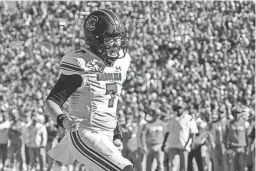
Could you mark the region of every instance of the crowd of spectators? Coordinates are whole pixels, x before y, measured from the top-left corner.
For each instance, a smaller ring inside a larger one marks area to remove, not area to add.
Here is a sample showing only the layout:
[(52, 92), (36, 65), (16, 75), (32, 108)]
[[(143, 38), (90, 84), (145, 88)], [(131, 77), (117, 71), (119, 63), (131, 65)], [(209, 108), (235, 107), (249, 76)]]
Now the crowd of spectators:
[[(177, 99), (184, 98), (188, 113), (197, 115), (207, 120), (218, 111), (219, 107), (225, 105), (227, 116), (231, 116), (231, 108), (240, 102), (252, 109), (249, 117), (254, 116), (255, 96), (254, 78), (255, 74), (255, 3), (251, 1), (203, 1), (199, 2), (179, 1), (131, 1), (105, 2), (77, 1), (59, 2), (42, 1), (38, 2), (26, 1), (17, 1), (11, 10), (5, 2), (1, 1), (0, 6), (0, 105), (1, 115), (14, 118), (24, 118), (44, 113), (43, 107), (45, 99), (57, 78), (61, 58), (64, 54), (73, 49), (77, 49), (84, 46), (82, 27), (84, 17), (91, 11), (101, 8), (111, 9), (120, 15), (127, 28), (129, 37), (128, 50), (132, 58), (132, 63), (123, 90), (118, 111), (120, 121), (125, 121), (126, 116), (132, 115), (136, 117), (154, 111), (163, 114), (168, 117), (173, 113), (173, 105), (177, 103)], [(67, 109), (67, 104), (63, 107)]]
[(254, 81), (255, 71), (254, 67), (255, 61), (255, 4), (249, 1), (215, 2), (155, 1), (147, 1), (137, 2), (133, 1), (113, 2), (80, 2), (17, 2), (15, 7), (9, 10), (4, 2), (1, 2), (0, 47), (1, 54), (0, 59), (1, 84), (0, 85), (1, 109), (5, 111), (16, 107), (21, 115), (26, 115), (32, 111), (43, 113), (43, 107), (45, 98), (49, 92), (58, 76), (58, 71), (61, 58), (66, 52), (83, 46), (83, 33), (81, 28), (84, 17), (91, 11), (101, 8), (110, 8), (120, 15), (128, 29), (129, 37), (129, 44), (128, 49), (133, 61), (123, 91), (118, 111), (120, 116), (132, 113), (146, 112), (152, 108), (159, 108), (162, 113), (172, 113), (172, 105), (176, 103), (175, 98), (184, 97), (188, 106), (188, 110), (192, 111), (196, 110), (203, 115), (210, 115), (205, 109), (205, 105), (211, 104), (212, 111), (216, 110), (220, 104), (225, 104), (229, 109), (239, 101), (252, 108), (255, 103), (255, 94)]
[(25, 171), (23, 170), (33, 171), (37, 170), (44, 171), (48, 171), (65, 169), (65, 165), (55, 161), (48, 156), (47, 152), (57, 144), (63, 138), (65, 134), (65, 130), (50, 120), (45, 120), (45, 117), (42, 115), (35, 115), (32, 117), (26, 117), (18, 119), (11, 119), (4, 116), (0, 117), (0, 156), (1, 160), (0, 165), (1, 171), (10, 170), (7, 168), (12, 168), (12, 170), (17, 171)]

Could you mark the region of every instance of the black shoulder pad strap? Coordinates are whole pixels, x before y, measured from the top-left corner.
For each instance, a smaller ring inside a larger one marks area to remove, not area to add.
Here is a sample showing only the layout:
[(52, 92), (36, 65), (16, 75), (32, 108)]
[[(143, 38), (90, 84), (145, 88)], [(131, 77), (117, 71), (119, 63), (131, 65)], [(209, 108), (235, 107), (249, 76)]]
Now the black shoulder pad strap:
[(73, 75), (64, 75), (62, 74), (58, 80), (50, 93), (47, 98), (47, 100), (51, 100), (58, 104), (61, 108), (65, 102), (76, 90), (78, 88), (82, 85), (82, 78), (81, 76), (77, 74)]

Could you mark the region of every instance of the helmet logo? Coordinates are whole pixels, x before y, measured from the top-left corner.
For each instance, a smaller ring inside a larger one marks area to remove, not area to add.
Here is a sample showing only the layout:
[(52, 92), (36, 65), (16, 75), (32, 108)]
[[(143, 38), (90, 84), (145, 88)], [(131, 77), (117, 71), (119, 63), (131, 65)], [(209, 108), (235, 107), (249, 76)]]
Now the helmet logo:
[(98, 17), (93, 15), (87, 20), (86, 24), (86, 28), (91, 31), (95, 30), (96, 26), (95, 28), (95, 24), (98, 20)]

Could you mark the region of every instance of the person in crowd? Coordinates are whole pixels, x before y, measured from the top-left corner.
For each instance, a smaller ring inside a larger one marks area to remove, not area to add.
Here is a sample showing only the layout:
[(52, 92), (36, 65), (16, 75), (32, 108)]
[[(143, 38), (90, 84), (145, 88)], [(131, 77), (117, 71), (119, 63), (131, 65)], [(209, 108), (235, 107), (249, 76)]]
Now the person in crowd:
[(0, 115), (0, 152), (2, 168), (0, 169), (3, 171), (5, 170), (5, 166), (8, 152), (8, 142), (9, 138), (8, 133), (10, 127), (12, 123), (6, 118), (9, 118), (4, 115)]
[[(130, 132), (132, 131), (129, 131), (129, 127), (133, 124), (134, 120), (134, 119), (133, 115), (129, 115), (129, 113), (125, 119), (125, 121), (122, 125), (121, 128), (123, 136), (124, 141), (123, 146), (122, 155), (126, 158), (128, 158), (129, 151), (128, 144), (130, 143), (127, 143), (130, 137)], [(129, 112), (131, 112), (130, 110)]]
[(245, 105), (241, 104), (237, 104), (234, 108), (233, 106), (232, 112), (234, 119), (229, 122), (226, 126), (226, 128), (224, 136), (224, 143), (227, 149), (228, 161), (228, 171), (236, 171), (236, 170), (240, 171), (244, 171), (246, 168), (245, 156), (247, 144), (248, 142), (248, 133), (247, 131), (249, 127), (249, 125), (248, 121), (244, 120), (243, 116), (249, 112), (247, 107)]
[(145, 114), (144, 112), (140, 112), (138, 117), (136, 118), (138, 119), (134, 119), (134, 117), (130, 117), (133, 115), (128, 115), (126, 121), (127, 122), (123, 125), (122, 129), (124, 140), (124, 147), (122, 151), (123, 156), (129, 159), (133, 164), (136, 171), (139, 170), (144, 171), (145, 169), (145, 152), (143, 151), (142, 138), (142, 130), (146, 123), (145, 118)]
[(250, 109), (250, 111), (247, 118), (244, 119), (248, 121), (250, 125), (248, 131), (248, 138), (249, 136), (248, 140), (246, 152), (247, 168), (248, 171), (252, 171), (255, 166), (254, 167), (255, 163), (255, 144), (254, 137), (253, 137), (255, 133), (255, 116), (251, 115), (254, 111)]
[[(47, 135), (48, 135), (47, 138), (46, 151), (48, 151), (54, 147), (56, 145), (57, 141), (58, 129), (56, 124), (51, 120), (50, 119), (46, 125)], [(54, 160), (48, 155), (46, 155), (47, 171), (50, 171), (51, 170), (54, 163)]]
[(156, 170), (160, 171), (164, 171), (164, 153), (161, 149), (161, 148), (164, 138), (166, 130), (166, 125), (164, 121), (160, 120), (161, 115), (161, 111), (158, 109), (152, 109), (150, 110), (148, 115), (151, 115), (151, 120), (148, 121), (144, 126), (141, 131), (142, 136), (142, 140), (143, 151), (145, 151), (146, 155), (146, 171), (151, 171), (152, 169), (152, 164), (154, 160), (156, 158), (157, 166)]
[(10, 141), (10, 145), (8, 151), (8, 158), (7, 162), (10, 167), (13, 168), (17, 169), (18, 171), (22, 171), (23, 169), (23, 161), (21, 153), (22, 149), (22, 134), (20, 124), (20, 122), (18, 118), (12, 118), (13, 122), (9, 129), (8, 134)]
[(46, 126), (43, 124), (44, 120), (44, 116), (40, 115), (36, 115), (32, 117), (32, 124), (28, 127), (29, 141), (29, 152), (30, 164), (30, 168), (31, 170), (36, 169), (37, 164), (36, 162), (38, 158), (39, 163), (40, 171), (43, 171), (45, 166), (44, 164), (45, 160), (44, 159), (45, 155), (44, 155), (47, 142), (47, 133)]
[[(207, 123), (200, 118), (196, 118), (196, 116), (194, 116), (197, 126), (199, 132), (196, 135), (194, 142), (194, 148), (192, 149), (191, 150), (188, 155), (188, 171), (196, 171), (194, 170), (202, 171), (204, 170), (204, 166), (205, 166), (209, 163), (206, 163), (204, 157), (202, 153), (205, 153), (204, 149), (202, 149), (203, 145), (207, 144), (206, 143), (206, 140), (208, 136), (208, 132), (206, 128), (207, 127)], [(194, 165), (193, 162), (193, 161), (195, 161)], [(194, 112), (196, 112), (195, 110)], [(194, 159), (196, 160), (193, 160)]]
[(138, 132), (138, 128), (137, 124), (133, 122), (129, 125), (127, 125), (127, 138), (125, 144), (126, 142), (127, 154), (127, 159), (128, 159), (133, 163), (134, 169), (136, 171), (141, 171), (142, 169), (141, 165), (142, 165), (140, 157), (138, 151), (138, 144), (137, 140)]
[(251, 131), (249, 134), (249, 138), (248, 142), (247, 151), (248, 152), (250, 157), (252, 158), (248, 159), (252, 162), (250, 163), (252, 164), (248, 165), (248, 171), (254, 171), (255, 169), (255, 122), (253, 122)]
[(28, 169), (30, 164), (29, 151), (29, 147), (30, 141), (29, 136), (30, 138), (29, 131), (29, 127), (32, 123), (31, 117), (29, 113), (28, 115), (23, 118), (23, 124), (21, 124), (22, 140), (23, 145), (22, 150), (22, 156), (23, 164), (25, 165), (26, 169), (27, 171)]
[(218, 110), (215, 115), (216, 116), (214, 120), (210, 123), (209, 127), (210, 131), (210, 139), (211, 153), (213, 164), (213, 169), (216, 170), (227, 170), (227, 158), (225, 144), (224, 140), (224, 136), (226, 129), (227, 123), (230, 121), (227, 119), (227, 115), (226, 111), (225, 106), (221, 106)]
[(145, 169), (146, 161), (146, 157), (143, 149), (142, 136), (143, 136), (142, 131), (145, 126), (146, 123), (147, 125), (147, 121), (145, 119), (145, 113), (141, 111), (141, 113), (140, 111), (137, 119), (136, 122), (137, 129), (138, 127), (137, 133), (136, 135), (138, 148), (137, 149), (138, 161), (137, 166), (138, 170), (144, 171), (146, 168)]
[(176, 104), (173, 108), (176, 113), (176, 117), (174, 117), (168, 122), (167, 131), (165, 135), (164, 141), (162, 145), (162, 150), (167, 150), (169, 155), (169, 170), (174, 171), (187, 171), (188, 158), (188, 154), (191, 150), (192, 149), (190, 148), (195, 149), (195, 143), (194, 145), (195, 136), (198, 132), (198, 129), (195, 121), (193, 117), (187, 113), (186, 108), (186, 103), (181, 99), (183, 98), (179, 98), (176, 103)]

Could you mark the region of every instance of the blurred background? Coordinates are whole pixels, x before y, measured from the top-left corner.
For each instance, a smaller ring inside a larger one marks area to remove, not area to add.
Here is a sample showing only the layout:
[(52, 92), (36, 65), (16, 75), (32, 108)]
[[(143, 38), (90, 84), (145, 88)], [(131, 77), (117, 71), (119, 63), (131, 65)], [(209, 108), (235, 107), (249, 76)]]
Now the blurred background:
[[(91, 11), (100, 8), (110, 8), (121, 16), (128, 29), (130, 39), (128, 48), (133, 60), (131, 68), (120, 100), (119, 115), (132, 113), (137, 116), (140, 111), (144, 112), (156, 106), (164, 113), (172, 113), (172, 105), (179, 95), (188, 102), (189, 110), (195, 109), (203, 115), (210, 115), (205, 110), (205, 105), (210, 104), (212, 109), (217, 109), (220, 104), (225, 104), (229, 109), (239, 101), (253, 108), (255, 103), (255, 89), (254, 85), (255, 63), (255, 4), (249, 1), (239, 2), (187, 2), (183, 1), (165, 2), (102, 2), (18, 2), (12, 1), (6, 3), (1, 1), (0, 51), (1, 49), (0, 64), (1, 79), (0, 94), (1, 101), (0, 103), (2, 112), (10, 113), (9, 110), (15, 109), (20, 112), (16, 117), (27, 115), (31, 113), (43, 113), (44, 101), (57, 78), (61, 57), (67, 52), (81, 47), (83, 35), (81, 27), (85, 16)], [(11, 8), (7, 5), (11, 3)]]
[[(122, 125), (127, 125), (141, 117), (157, 113), (161, 115), (163, 120), (167, 120), (175, 114), (173, 107), (181, 98), (186, 104), (186, 111), (190, 114), (203, 119), (206, 123), (210, 122), (212, 116), (218, 115), (219, 108), (225, 108), (227, 118), (232, 118), (231, 109), (239, 103), (247, 106), (251, 111), (245, 116), (246, 120), (254, 120), (255, 94), (255, 3), (251, 1), (205, 1), (197, 2), (175, 1), (134, 1), (102, 2), (80, 1), (57, 2), (44, 1), (40, 2), (24, 1), (0, 1), (0, 114), (5, 120), (25, 122), (34, 118), (45, 124), (49, 122), (43, 109), (44, 101), (57, 79), (61, 59), (64, 54), (70, 51), (84, 46), (82, 27), (84, 17), (92, 11), (102, 8), (111, 9), (120, 15), (127, 28), (129, 36), (128, 50), (132, 58), (132, 62), (127, 79), (124, 85), (118, 108), (118, 116)], [(63, 107), (67, 109), (67, 104)]]

